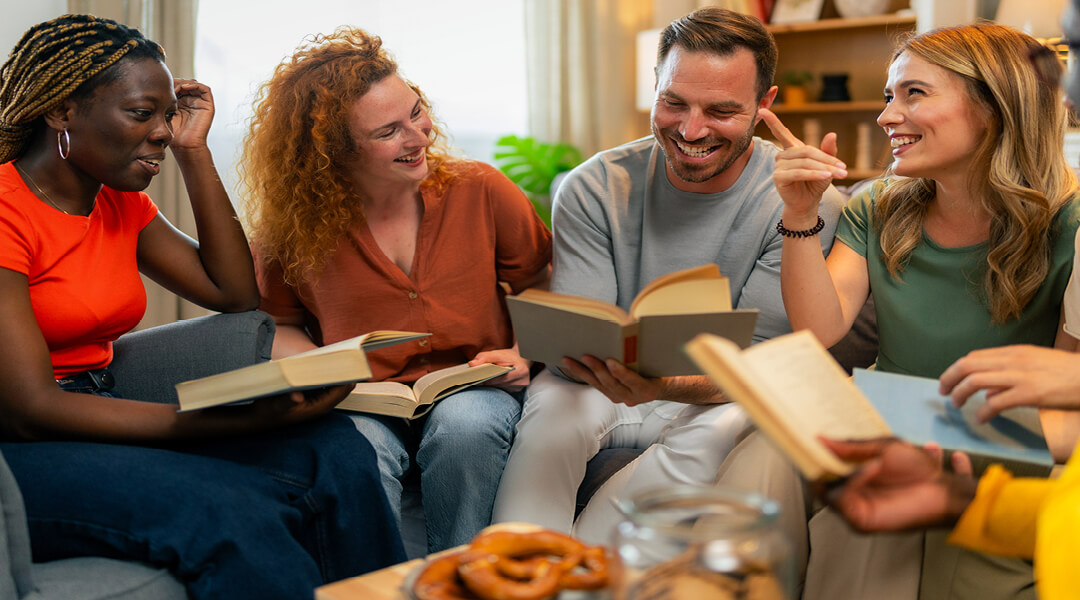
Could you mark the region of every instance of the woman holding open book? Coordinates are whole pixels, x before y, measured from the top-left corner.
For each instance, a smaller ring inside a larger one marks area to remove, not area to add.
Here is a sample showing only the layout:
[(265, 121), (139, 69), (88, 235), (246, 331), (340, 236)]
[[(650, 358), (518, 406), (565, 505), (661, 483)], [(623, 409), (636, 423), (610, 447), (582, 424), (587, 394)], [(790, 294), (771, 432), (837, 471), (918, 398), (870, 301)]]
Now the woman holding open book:
[[(778, 157), (774, 180), (786, 206), (779, 227), (785, 234), (782, 263), (782, 289), (787, 312), (794, 329), (810, 329), (828, 347), (848, 330), (869, 293), (874, 294), (879, 332), (878, 369), (937, 378), (950, 364), (974, 349), (1020, 343), (1047, 346), (1073, 344), (1060, 327), (1062, 297), (1069, 278), (1080, 211), (1076, 178), (1062, 155), (1065, 115), (1056, 83), (1061, 70), (1055, 55), (1032, 38), (1002, 25), (978, 24), (932, 31), (905, 41), (893, 56), (885, 89), (886, 107), (877, 119), (891, 141), (893, 162), (886, 177), (851, 200), (842, 217), (832, 252), (826, 260), (811, 237), (820, 196), (832, 178), (845, 176), (845, 166), (836, 157), (836, 134), (827, 134), (820, 148), (805, 145), (770, 113), (764, 118), (785, 148)], [(1009, 588), (985, 571), (977, 578), (999, 595)], [(985, 560), (980, 554), (942, 560), (928, 566)]]
[(370, 353), (373, 380), (413, 383), (428, 372), (463, 363), (495, 363), (513, 368), (507, 375), (439, 400), (425, 417), (412, 420), (369, 414), (353, 415), (357, 428), (375, 444), (387, 494), (397, 509), (405, 475), (414, 463), (419, 469), (430, 551), (465, 543), (490, 521), (492, 504), (520, 412), (520, 391), (528, 384), (530, 365), (517, 351), (503, 297), (506, 287), (515, 292), (547, 280), (551, 235), (521, 191), (501, 173), (486, 164), (449, 157), (441, 130), (431, 120), (429, 103), (418, 88), (401, 77), (379, 38), (357, 29), (344, 28), (303, 45), (263, 85), (241, 161), (263, 310), (273, 315), (279, 327), (273, 350), (279, 357), (382, 328), (432, 333), (431, 337)]
[[(112, 341), (138, 323), (147, 304), (139, 271), (186, 298), (215, 311), (236, 312), (253, 309), (259, 299), (246, 240), (215, 171), (206, 140), (214, 109), (210, 88), (193, 80), (172, 79), (162, 48), (132, 28), (88, 15), (68, 15), (34, 26), (22, 38), (0, 71), (0, 339), (0, 448), (19, 485), (25, 503), (34, 558), (41, 562), (81, 556), (111, 557), (168, 568), (194, 598), (309, 598), (316, 586), (395, 562), (404, 554), (395, 528), (379, 519), (389, 511), (376, 483), (374, 453), (346, 420), (326, 414), (347, 394), (342, 387), (204, 412), (177, 413), (175, 405), (120, 399), (113, 395)], [(145, 193), (169, 147), (180, 166), (198, 225), (198, 243), (171, 227)]]

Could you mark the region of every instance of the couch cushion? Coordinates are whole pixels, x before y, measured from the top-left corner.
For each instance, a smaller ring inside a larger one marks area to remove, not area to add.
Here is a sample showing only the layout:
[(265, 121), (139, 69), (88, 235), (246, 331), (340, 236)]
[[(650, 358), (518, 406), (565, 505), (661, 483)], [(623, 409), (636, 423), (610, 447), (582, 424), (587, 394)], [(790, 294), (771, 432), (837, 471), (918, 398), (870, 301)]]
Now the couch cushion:
[(117, 382), (113, 392), (121, 397), (154, 402), (177, 403), (174, 384), (269, 360), (275, 324), (270, 316), (258, 310), (250, 312), (218, 314), (180, 321), (124, 335), (114, 343), (114, 358), (109, 367), (115, 376)]
[(16, 481), (2, 455), (0, 455), (0, 599), (28, 597), (33, 588), (30, 543), (23, 500)]
[(39, 595), (30, 596), (35, 600), (126, 600), (187, 600), (187, 595), (183, 586), (164, 569), (157, 569), (135, 563), (94, 557), (69, 559), (33, 564), (33, 575)]

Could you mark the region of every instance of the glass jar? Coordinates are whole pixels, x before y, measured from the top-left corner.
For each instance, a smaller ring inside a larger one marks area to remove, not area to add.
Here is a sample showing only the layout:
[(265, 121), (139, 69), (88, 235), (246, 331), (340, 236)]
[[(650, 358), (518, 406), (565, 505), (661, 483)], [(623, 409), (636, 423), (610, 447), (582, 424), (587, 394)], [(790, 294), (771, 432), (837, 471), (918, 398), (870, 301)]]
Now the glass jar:
[(700, 598), (752, 598), (760, 600), (791, 600), (794, 596), (794, 568), (791, 545), (777, 525), (779, 509), (776, 503), (759, 495), (718, 487), (673, 486), (644, 493), (617, 503), (626, 517), (616, 529), (613, 543), (616, 557), (614, 596), (616, 600), (696, 600)]

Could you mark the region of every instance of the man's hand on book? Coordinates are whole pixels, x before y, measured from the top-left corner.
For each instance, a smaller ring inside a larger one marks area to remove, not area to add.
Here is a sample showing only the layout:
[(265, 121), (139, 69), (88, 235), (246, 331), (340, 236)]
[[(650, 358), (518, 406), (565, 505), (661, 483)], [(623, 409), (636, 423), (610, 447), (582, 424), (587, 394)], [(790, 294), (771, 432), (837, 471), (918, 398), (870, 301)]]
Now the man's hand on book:
[(580, 361), (567, 358), (563, 358), (561, 365), (572, 377), (597, 389), (614, 402), (633, 406), (661, 398), (665, 386), (663, 378), (645, 378), (614, 359), (604, 361), (592, 356), (585, 355)]
[(958, 452), (952, 454), (952, 473), (943, 469), (943, 451), (937, 446), (920, 447), (894, 438), (859, 441), (837, 441), (821, 438), (822, 442), (840, 458), (848, 462), (862, 463), (857, 471), (837, 484), (819, 486), (818, 493), (856, 529), (865, 532), (903, 531), (954, 522), (973, 499), (976, 486), (969, 457)]
[(1018, 406), (1035, 406), (1043, 408), (1080, 409), (1080, 354), (1066, 351), (1028, 345), (1009, 346), (972, 351), (949, 367), (940, 378), (940, 393), (952, 396), (955, 406), (962, 406), (970, 396), (980, 390), (986, 390), (987, 400), (975, 415), (983, 423), (1007, 408)]
[(479, 352), (469, 363), (469, 366), (475, 366), (486, 363), (512, 367), (513, 370), (486, 382), (484, 384), (514, 392), (524, 389), (530, 382), (530, 370), (533, 362), (521, 356), (516, 346), (511, 348)]

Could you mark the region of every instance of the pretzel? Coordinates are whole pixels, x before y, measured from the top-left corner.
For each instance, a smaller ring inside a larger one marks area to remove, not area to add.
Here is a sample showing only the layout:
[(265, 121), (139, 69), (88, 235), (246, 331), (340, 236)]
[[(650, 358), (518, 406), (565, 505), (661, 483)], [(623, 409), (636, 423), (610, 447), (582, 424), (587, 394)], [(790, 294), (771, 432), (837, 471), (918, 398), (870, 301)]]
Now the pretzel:
[(608, 585), (610, 578), (608, 568), (610, 564), (605, 547), (600, 546), (586, 547), (583, 554), (583, 558), (580, 566), (584, 568), (585, 572), (571, 572), (564, 574), (560, 581), (561, 587), (565, 589), (582, 590), (593, 590), (602, 588)]
[(479, 555), (473, 560), (462, 563), (458, 569), (458, 573), (468, 590), (485, 600), (541, 600), (556, 595), (560, 589), (560, 582), (563, 572), (553, 563), (546, 561), (539, 564), (533, 577), (523, 581), (507, 577), (500, 573), (497, 564), (500, 560), (492, 555)]
[(608, 584), (608, 557), (604, 548), (587, 546), (564, 534), (546, 530), (520, 531), (496, 530), (478, 535), (467, 549), (431, 561), (419, 575), (413, 589), (416, 600), (539, 600), (555, 596), (562, 589), (600, 589)]
[(465, 589), (458, 578), (457, 574), (461, 559), (464, 552), (457, 552), (452, 554), (430, 561), (419, 575), (413, 587), (413, 592), (417, 600), (476, 600), (474, 596)]
[[(470, 547), (471, 551), (487, 553), (500, 557), (496, 564), (501, 573), (509, 577), (524, 578), (532, 578), (537, 567), (547, 561), (558, 567), (563, 572), (568, 572), (580, 563), (586, 546), (567, 535), (547, 530), (520, 532), (498, 530), (476, 536)], [(558, 561), (552, 561), (547, 557), (556, 557)]]

